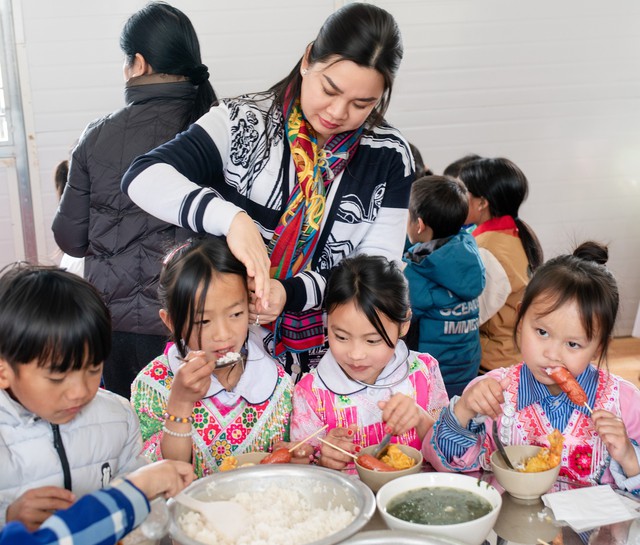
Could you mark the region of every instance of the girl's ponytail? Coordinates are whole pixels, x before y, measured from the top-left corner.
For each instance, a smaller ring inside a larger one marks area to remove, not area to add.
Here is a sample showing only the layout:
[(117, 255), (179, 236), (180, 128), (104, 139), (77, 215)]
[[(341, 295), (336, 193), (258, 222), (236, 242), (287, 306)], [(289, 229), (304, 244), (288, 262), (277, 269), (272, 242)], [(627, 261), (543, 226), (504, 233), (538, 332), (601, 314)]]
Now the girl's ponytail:
[(537, 236), (528, 224), (519, 218), (515, 218), (515, 222), (518, 229), (518, 233), (529, 264), (529, 270), (531, 275), (543, 262), (543, 251), (541, 245)]

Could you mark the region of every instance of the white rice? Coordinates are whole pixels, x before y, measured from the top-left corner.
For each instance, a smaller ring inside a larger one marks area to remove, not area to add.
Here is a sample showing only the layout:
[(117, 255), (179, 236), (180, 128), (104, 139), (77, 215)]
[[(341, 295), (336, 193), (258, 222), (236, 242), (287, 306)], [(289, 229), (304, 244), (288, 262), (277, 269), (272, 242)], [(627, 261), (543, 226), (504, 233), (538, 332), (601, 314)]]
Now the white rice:
[(263, 491), (241, 492), (228, 499), (245, 507), (249, 514), (245, 533), (236, 540), (229, 540), (209, 526), (204, 518), (198, 512), (186, 512), (180, 517), (179, 522), (182, 529), (189, 537), (207, 545), (280, 545), (287, 543), (302, 545), (318, 540), (341, 530), (353, 521), (355, 517), (354, 513), (340, 506), (328, 508), (313, 508), (301, 493), (293, 489), (273, 485)]

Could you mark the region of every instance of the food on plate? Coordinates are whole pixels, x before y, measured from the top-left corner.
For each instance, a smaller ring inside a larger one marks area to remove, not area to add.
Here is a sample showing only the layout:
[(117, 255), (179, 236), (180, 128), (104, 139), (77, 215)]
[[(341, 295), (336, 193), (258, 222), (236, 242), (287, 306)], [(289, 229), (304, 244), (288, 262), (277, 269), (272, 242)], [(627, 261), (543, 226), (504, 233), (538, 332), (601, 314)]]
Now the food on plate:
[(382, 461), (369, 454), (362, 454), (357, 457), (356, 462), (357, 463), (364, 468), (374, 471), (379, 471), (383, 472), (396, 471), (396, 469)]
[(548, 435), (550, 446), (549, 448), (542, 447), (537, 455), (527, 459), (522, 463), (522, 467), (517, 470), (528, 473), (545, 471), (553, 468), (560, 464), (564, 440), (563, 436), (559, 430), (555, 429), (552, 433)]
[(471, 521), (486, 515), (494, 509), (488, 500), (473, 492), (456, 488), (443, 486), (434, 486), (413, 489), (394, 496), (387, 504), (386, 511), (393, 516), (404, 521), (429, 525), (451, 525)]
[(267, 455), (264, 459), (260, 461), (260, 464), (269, 464), (290, 463), (292, 456), (288, 449), (284, 448), (280, 448), (275, 450), (271, 453)]
[(414, 466), (416, 462), (414, 458), (406, 454), (395, 444), (390, 444), (387, 449), (386, 454), (382, 456), (381, 461), (382, 461), (396, 470), (403, 470)]
[(567, 395), (570, 401), (575, 404), (581, 406), (587, 402), (587, 395), (577, 381), (565, 367), (555, 367), (553, 368), (547, 368), (546, 372), (560, 387)]

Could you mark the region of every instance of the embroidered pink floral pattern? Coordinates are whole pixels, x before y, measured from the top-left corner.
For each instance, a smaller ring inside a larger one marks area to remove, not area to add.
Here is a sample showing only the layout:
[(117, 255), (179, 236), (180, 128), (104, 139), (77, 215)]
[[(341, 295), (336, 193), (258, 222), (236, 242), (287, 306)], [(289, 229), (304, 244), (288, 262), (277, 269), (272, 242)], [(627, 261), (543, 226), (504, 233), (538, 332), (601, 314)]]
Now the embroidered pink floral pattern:
[(589, 475), (591, 471), (592, 459), (592, 447), (588, 445), (582, 445), (574, 447), (569, 457), (568, 462), (568, 467), (579, 475), (584, 477)]
[(239, 424), (232, 424), (227, 429), (227, 437), (230, 443), (236, 445), (240, 444), (244, 441), (248, 434), (248, 429)]

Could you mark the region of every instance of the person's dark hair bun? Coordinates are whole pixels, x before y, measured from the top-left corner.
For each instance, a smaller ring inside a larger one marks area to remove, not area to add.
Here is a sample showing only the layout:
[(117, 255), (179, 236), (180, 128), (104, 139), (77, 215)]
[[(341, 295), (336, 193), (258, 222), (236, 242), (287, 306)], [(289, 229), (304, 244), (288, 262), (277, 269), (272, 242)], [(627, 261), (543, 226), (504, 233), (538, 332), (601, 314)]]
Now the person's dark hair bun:
[(209, 74), (208, 68), (205, 64), (200, 64), (193, 68), (189, 76), (191, 81), (195, 85), (200, 85), (208, 80), (210, 75)]
[(600, 265), (606, 265), (609, 256), (608, 251), (608, 247), (604, 244), (593, 241), (586, 241), (581, 244), (574, 250), (573, 255), (576, 257), (586, 261), (594, 262)]

